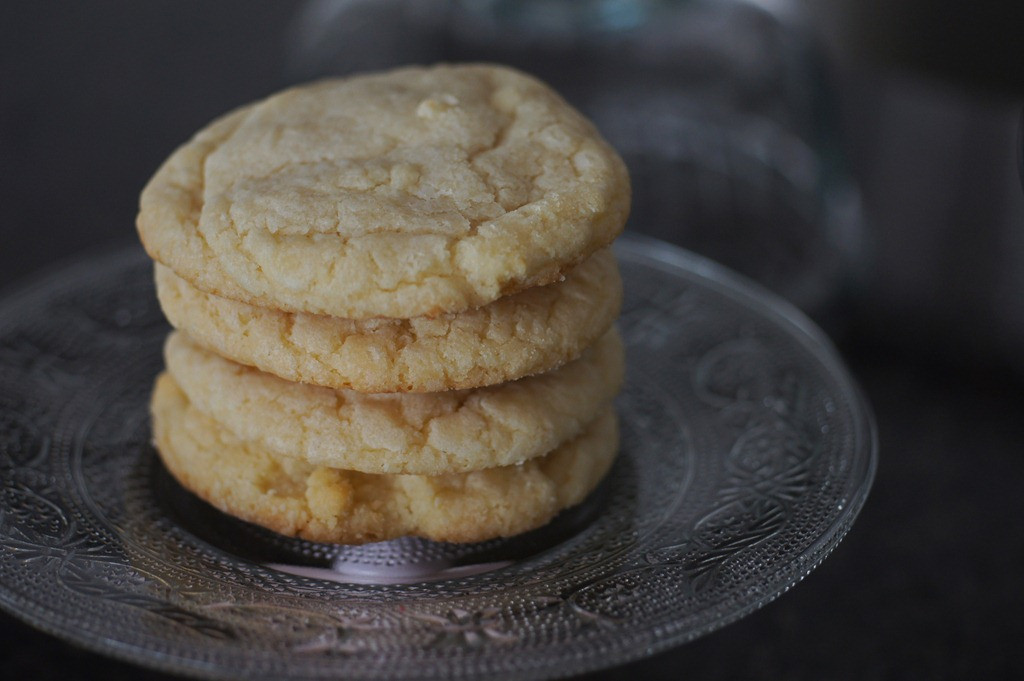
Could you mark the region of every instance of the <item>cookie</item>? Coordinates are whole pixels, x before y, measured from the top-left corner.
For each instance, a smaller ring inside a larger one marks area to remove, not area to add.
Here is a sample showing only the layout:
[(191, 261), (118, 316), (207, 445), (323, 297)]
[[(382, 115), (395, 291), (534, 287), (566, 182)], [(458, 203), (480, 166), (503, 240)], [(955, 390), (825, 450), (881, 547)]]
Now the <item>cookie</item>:
[(365, 392), (434, 392), (491, 385), (550, 370), (574, 359), (610, 327), (621, 306), (622, 286), (613, 253), (605, 248), (569, 272), (564, 281), (527, 290), (473, 310), (430, 318), (353, 320), (262, 308), (201, 292), (163, 266), (156, 265), (157, 292), (163, 310), (171, 323), (202, 345), (227, 358), (292, 381)]
[(631, 198), (625, 165), (591, 124), (548, 87), (523, 73), (495, 65), (457, 65), (410, 68), (321, 82), (291, 89), (220, 118), (171, 155), (142, 192), (137, 227), (149, 255), (202, 291), (264, 307), (353, 319), (431, 316), (483, 306), (513, 292), (554, 282), (572, 267), (608, 244), (623, 230)]
[(312, 465), (299, 459), (275, 456), (254, 443), (242, 441), (205, 414), (192, 407), (169, 375), (163, 374), (157, 379), (152, 406), (155, 443), (166, 466), (182, 485), (225, 512), (283, 534), (320, 542), (361, 543), (414, 535), (439, 541), (470, 542), (518, 534), (543, 525), (561, 510), (581, 502), (608, 471), (618, 447), (617, 423), (613, 409), (607, 407), (580, 435), (546, 455), (518, 465), (466, 473), (431, 476), (405, 475), (375, 475)]
[(299, 384), (227, 360), (192, 343), (182, 331), (171, 334), (165, 348), (167, 368), (196, 409), (214, 419), (240, 439), (255, 443), (275, 456), (299, 458), (312, 464), (372, 473), (403, 473), (427, 475), (462, 472), (520, 463), (551, 451), (560, 443), (579, 434), (616, 395), (623, 379), (623, 348), (617, 332), (613, 328), (578, 359), (554, 371), (495, 386), (438, 393), (398, 393), (370, 394)]

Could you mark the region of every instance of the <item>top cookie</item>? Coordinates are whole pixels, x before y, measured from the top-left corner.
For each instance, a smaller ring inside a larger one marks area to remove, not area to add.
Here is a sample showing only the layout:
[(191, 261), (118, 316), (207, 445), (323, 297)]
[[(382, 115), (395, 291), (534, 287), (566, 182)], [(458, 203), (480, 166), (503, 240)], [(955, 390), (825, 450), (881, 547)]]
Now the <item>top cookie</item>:
[(490, 303), (503, 295), (556, 280), (562, 272), (613, 240), (621, 231), (629, 209), (629, 182), (623, 162), (586, 120), (544, 84), (515, 70), (488, 65), (409, 68), (298, 87), (232, 113), (211, 124), (169, 158), (142, 192), (138, 229), (149, 254), (203, 291), (266, 307), (358, 319), (374, 317), (404, 318), (458, 311)]

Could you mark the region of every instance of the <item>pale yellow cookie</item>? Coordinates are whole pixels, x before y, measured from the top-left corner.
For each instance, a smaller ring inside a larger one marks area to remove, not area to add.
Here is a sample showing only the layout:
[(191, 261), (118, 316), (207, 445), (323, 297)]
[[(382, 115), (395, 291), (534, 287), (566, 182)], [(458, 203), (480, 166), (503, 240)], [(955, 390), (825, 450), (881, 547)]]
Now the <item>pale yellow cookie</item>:
[(432, 476), (368, 474), (312, 465), (297, 459), (272, 455), (256, 444), (242, 441), (209, 417), (192, 407), (169, 375), (163, 374), (157, 380), (152, 402), (154, 441), (166, 466), (182, 485), (227, 513), (287, 535), (325, 542), (360, 543), (416, 535), (439, 541), (468, 542), (518, 534), (545, 524), (559, 511), (582, 501), (607, 472), (619, 447), (615, 411), (608, 407), (575, 439), (561, 445), (550, 454), (519, 465), (460, 474)]
[(242, 440), (253, 442), (277, 456), (299, 458), (313, 464), (373, 473), (405, 473), (429, 475), (462, 472), (518, 463), (548, 453), (560, 443), (579, 434), (616, 395), (623, 379), (624, 364), (621, 340), (613, 328), (578, 359), (554, 371), (495, 386), (439, 393), (398, 393), (370, 394), (293, 383), (222, 358), (191, 342), (184, 333), (174, 332), (164, 348), (168, 371), (198, 410), (210, 416)]
[(369, 392), (433, 392), (490, 385), (553, 369), (576, 358), (610, 327), (621, 306), (622, 286), (613, 253), (606, 248), (571, 270), (563, 282), (532, 288), (480, 308), (431, 318), (353, 320), (262, 308), (201, 292), (163, 266), (156, 265), (157, 292), (163, 310), (171, 323), (202, 345), (227, 358), (292, 381)]
[(407, 68), (296, 87), (219, 119), (178, 150), (165, 163), (143, 191), (137, 225), (149, 255), (203, 291), (270, 308), (355, 319), (433, 315), (485, 305), (512, 292), (556, 281), (561, 274), (618, 236), (628, 215), (630, 192), (625, 165), (589, 122), (540, 81), (508, 68), (488, 64)]

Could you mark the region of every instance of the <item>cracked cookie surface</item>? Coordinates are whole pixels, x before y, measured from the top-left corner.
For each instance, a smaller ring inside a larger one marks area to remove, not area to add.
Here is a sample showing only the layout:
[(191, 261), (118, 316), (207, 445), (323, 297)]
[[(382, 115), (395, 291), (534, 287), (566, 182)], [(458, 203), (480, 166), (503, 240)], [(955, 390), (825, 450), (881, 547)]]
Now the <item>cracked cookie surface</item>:
[(297, 459), (274, 456), (258, 445), (240, 439), (192, 406), (168, 374), (157, 378), (152, 401), (154, 436), (158, 450), (169, 471), (187, 488), (223, 511), (283, 534), (320, 542), (361, 543), (414, 535), (439, 541), (470, 542), (518, 534), (543, 525), (561, 510), (579, 503), (594, 489), (610, 467), (619, 446), (615, 412), (608, 406), (575, 439), (562, 444), (550, 453), (522, 464), (467, 473), (432, 476), (406, 475), (375, 475), (313, 465)]
[(156, 265), (157, 294), (165, 314), (174, 326), (187, 332), (194, 341), (227, 358), (292, 381), (365, 392), (431, 392), (485, 386), (547, 371), (574, 359), (611, 326), (620, 311), (622, 286), (613, 252), (605, 248), (570, 271), (564, 281), (506, 296), (484, 307), (430, 318), (353, 320), (263, 308), (201, 292), (163, 266)]
[(578, 435), (614, 398), (623, 381), (624, 365), (622, 342), (614, 328), (576, 360), (557, 370), (494, 386), (438, 393), (398, 393), (370, 394), (293, 383), (225, 359), (194, 344), (182, 331), (171, 334), (164, 348), (168, 372), (194, 405), (242, 440), (255, 442), (276, 456), (301, 459), (313, 464), (373, 473), (403, 473), (433, 475), (518, 464), (549, 452), (562, 442)]
[(403, 69), (295, 87), (219, 119), (170, 156), (143, 191), (137, 225), (149, 254), (200, 290), (265, 307), (355, 319), (433, 315), (479, 307), (516, 291), (549, 283), (620, 234), (629, 210), (629, 183), (624, 164), (589, 123), (542, 82), (499, 65), (463, 65)]

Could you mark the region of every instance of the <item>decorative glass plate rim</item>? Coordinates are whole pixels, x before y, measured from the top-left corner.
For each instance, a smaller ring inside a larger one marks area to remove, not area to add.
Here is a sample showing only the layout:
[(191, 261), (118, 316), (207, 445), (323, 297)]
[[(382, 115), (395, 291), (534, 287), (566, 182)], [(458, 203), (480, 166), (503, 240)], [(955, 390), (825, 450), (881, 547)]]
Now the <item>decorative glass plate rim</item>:
[(634, 661), (692, 641), (738, 621), (767, 605), (797, 585), (819, 566), (836, 548), (851, 528), (867, 499), (876, 475), (878, 463), (878, 435), (874, 415), (861, 388), (846, 368), (835, 346), (829, 337), (796, 306), (760, 284), (708, 258), (658, 239), (626, 231), (615, 245), (617, 253), (625, 250), (654, 264), (685, 270), (701, 276), (705, 287), (726, 291), (733, 298), (741, 298), (749, 305), (758, 305), (803, 338), (803, 345), (835, 376), (839, 378), (852, 403), (856, 405), (857, 429), (867, 444), (867, 455), (857, 461), (862, 468), (857, 494), (848, 501), (846, 512), (835, 520), (799, 557), (809, 559), (804, 562), (804, 570), (779, 581), (778, 576), (788, 571), (782, 565), (771, 576), (775, 584), (763, 597), (735, 611), (725, 614), (671, 643), (662, 640), (641, 654), (622, 662)]
[[(697, 628), (666, 627), (655, 641), (647, 641), (642, 645), (629, 645), (631, 641), (617, 647), (610, 659), (580, 661), (571, 672), (577, 675), (624, 664), (674, 648), (715, 631), (745, 617), (779, 597), (801, 581), (825, 560), (848, 532), (865, 503), (875, 477), (878, 460), (877, 430), (871, 410), (855, 380), (850, 376), (831, 340), (794, 306), (756, 283), (706, 258), (653, 238), (627, 232), (615, 243), (616, 251), (659, 270), (687, 272), (698, 277), (703, 286), (724, 294), (786, 330), (835, 378), (853, 407), (856, 435), (864, 444), (862, 454), (856, 461), (858, 486), (840, 515), (798, 556), (799, 570), (794, 572), (794, 563), (781, 564), (763, 575), (766, 587), (756, 599), (750, 599), (741, 607), (724, 612)], [(78, 618), (58, 611), (39, 614), (26, 610), (32, 604), (0, 582), (0, 607), (30, 626), (96, 653), (163, 672), (210, 678), (235, 678), (239, 677), (198, 657), (187, 657), (80, 630)], [(50, 285), (58, 277), (87, 272), (96, 261), (128, 258), (131, 252), (123, 247), (100, 250), (58, 263), (21, 282), (0, 291), (0, 308)], [(551, 678), (559, 675), (557, 669), (540, 666), (521, 671), (516, 678)], [(636, 632), (637, 643), (643, 638)]]

